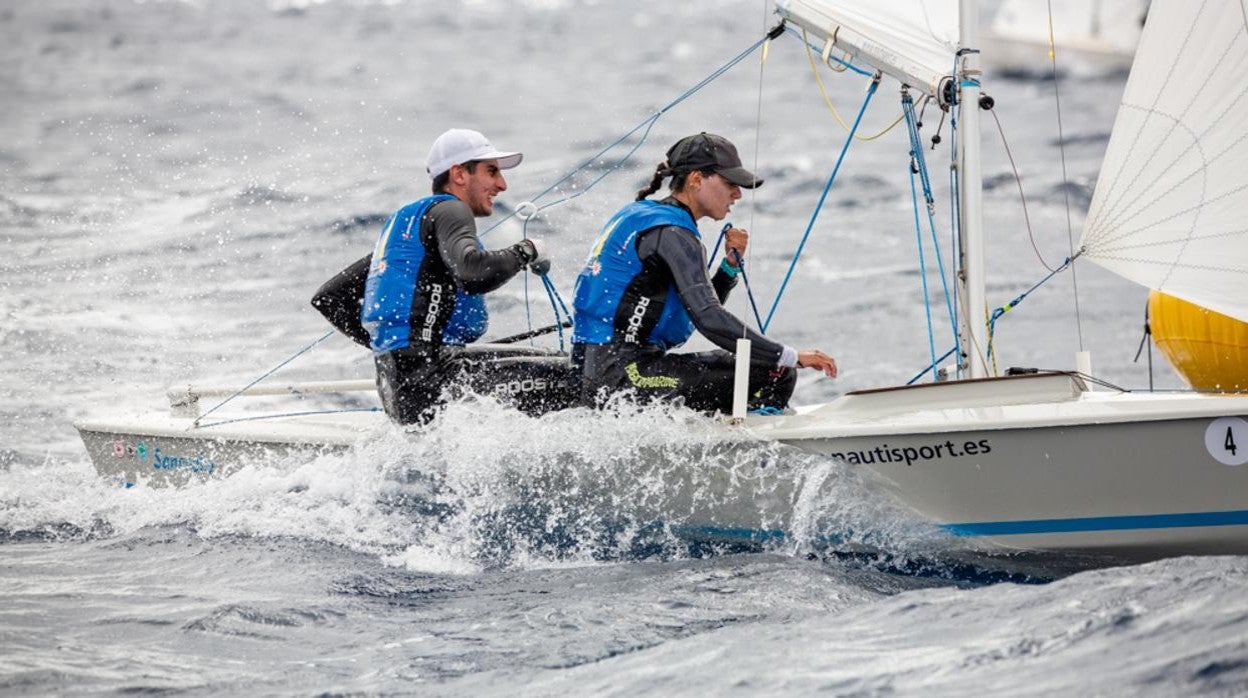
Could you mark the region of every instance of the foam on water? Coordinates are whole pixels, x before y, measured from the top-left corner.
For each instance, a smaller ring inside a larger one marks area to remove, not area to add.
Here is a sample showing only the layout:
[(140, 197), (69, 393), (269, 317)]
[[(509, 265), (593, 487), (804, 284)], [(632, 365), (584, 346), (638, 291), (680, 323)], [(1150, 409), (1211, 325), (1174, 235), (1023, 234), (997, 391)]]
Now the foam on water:
[(682, 408), (638, 407), (622, 400), (605, 411), (578, 409), (534, 418), (484, 398), (455, 402), (431, 425), (406, 430), (391, 424), (362, 440), (351, 452), (306, 458), (286, 457), (250, 464), (227, 478), (199, 480), (183, 488), (148, 487), (110, 489), (87, 464), (52, 461), (0, 471), (0, 529), (10, 533), (71, 530), (87, 534), (125, 535), (148, 527), (185, 526), (206, 539), (226, 536), (287, 537), (337, 545), (382, 557), (413, 570), (477, 572), (481, 569), (699, 554), (696, 542), (746, 543), (802, 555), (837, 550), (929, 551), (949, 537), (871, 491), (854, 468), (770, 442), (761, 442)]

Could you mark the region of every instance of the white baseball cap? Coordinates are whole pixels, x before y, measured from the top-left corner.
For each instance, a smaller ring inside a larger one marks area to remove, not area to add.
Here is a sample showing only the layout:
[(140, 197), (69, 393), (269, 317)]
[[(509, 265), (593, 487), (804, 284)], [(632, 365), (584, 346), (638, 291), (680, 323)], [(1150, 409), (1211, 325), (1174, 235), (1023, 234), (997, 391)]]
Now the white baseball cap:
[(467, 129), (450, 129), (439, 136), (432, 144), (427, 160), (427, 171), (430, 177), (434, 178), (450, 170), (452, 166), (472, 161), (487, 160), (498, 160), (499, 169), (509, 169), (519, 165), (523, 157), (522, 153), (514, 152), (504, 152), (496, 150), (482, 133)]

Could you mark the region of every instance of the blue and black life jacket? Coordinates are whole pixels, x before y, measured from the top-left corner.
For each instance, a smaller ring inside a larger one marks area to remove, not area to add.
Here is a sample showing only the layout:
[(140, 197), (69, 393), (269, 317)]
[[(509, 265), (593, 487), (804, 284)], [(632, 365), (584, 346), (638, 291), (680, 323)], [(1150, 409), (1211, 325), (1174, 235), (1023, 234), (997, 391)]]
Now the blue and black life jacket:
[(483, 295), (465, 293), (459, 290), (452, 273), (438, 254), (427, 254), (433, 235), (432, 228), (428, 232), (430, 240), (422, 239), (422, 222), (432, 205), (457, 197), (443, 194), (424, 198), (407, 205), (394, 214), (385, 225), (374, 250), (366, 284), (361, 316), (362, 323), (369, 331), (372, 349), (379, 354), (420, 344), (432, 346), (447, 345), (461, 346), (479, 339), (487, 330), (488, 318)]
[(693, 333), (694, 325), (673, 284), (667, 283), (665, 288), (643, 288), (653, 286), (642, 279), (643, 265), (636, 248), (637, 237), (646, 230), (664, 226), (675, 226), (687, 230), (700, 239), (696, 224), (689, 212), (683, 208), (650, 200), (643, 200), (628, 204), (609, 220), (576, 281), (574, 301), (574, 341), (590, 344), (606, 344), (618, 342), (641, 343), (658, 346), (666, 350), (683, 344)]

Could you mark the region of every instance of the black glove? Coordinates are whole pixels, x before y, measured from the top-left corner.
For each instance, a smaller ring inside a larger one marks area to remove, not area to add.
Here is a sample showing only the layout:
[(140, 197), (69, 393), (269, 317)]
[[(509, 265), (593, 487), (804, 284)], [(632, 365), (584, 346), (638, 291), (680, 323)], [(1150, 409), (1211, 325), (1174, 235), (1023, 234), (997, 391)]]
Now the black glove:
[(550, 271), (551, 261), (541, 241), (536, 239), (526, 239), (515, 245), (523, 261), (523, 266), (533, 273), (543, 277)]

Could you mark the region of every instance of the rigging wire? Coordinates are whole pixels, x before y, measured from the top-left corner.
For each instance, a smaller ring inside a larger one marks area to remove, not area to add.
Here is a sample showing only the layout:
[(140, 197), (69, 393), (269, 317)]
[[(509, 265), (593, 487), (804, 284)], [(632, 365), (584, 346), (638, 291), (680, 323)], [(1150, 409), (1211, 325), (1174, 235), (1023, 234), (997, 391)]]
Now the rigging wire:
[[(565, 203), (586, 193), (608, 176), (623, 166), (645, 142), (655, 123), (669, 111), (694, 95), (738, 64), (783, 31), (783, 22), (769, 31), (761, 38), (719, 67), (681, 94), (608, 145), (586, 159), (528, 201), (532, 203), (556, 190), (559, 186), (590, 166), (636, 133), (642, 131), (641, 139), (619, 159), (610, 165), (599, 175), (575, 193), (536, 208), (535, 213)], [(498, 221), (483, 232), (483, 237), (519, 213), (518, 209)]]
[[(604, 148), (580, 163), (558, 180), (482, 232), (483, 237), (527, 208), (530, 212), (523, 219), (523, 229), (526, 237), (529, 222), (544, 210), (563, 204), (585, 194), (628, 162), (647, 140), (653, 127), (666, 112), (692, 96), (746, 58), (761, 46), (763, 50), (763, 63), (765, 64), (767, 49), (772, 38), (779, 35), (783, 27), (783, 22), (765, 33), (762, 38), (708, 75), (689, 89)], [(641, 137), (624, 155), (575, 193), (545, 204), (538, 207), (535, 202), (550, 193), (626, 140), (638, 131), (642, 131)], [(549, 280), (543, 277), (543, 281), (555, 315), (560, 338), (560, 350), (564, 347), (563, 326), (559, 319), (559, 309), (556, 304), (566, 306), (557, 290)], [(527, 311), (527, 289), (526, 285), (526, 316), (531, 331), (531, 317)], [(760, 74), (760, 101), (759, 110), (761, 115), (761, 78)], [(756, 162), (757, 158), (757, 143), (756, 139)]]
[(259, 383), (298, 357), (306, 353), (329, 337), (334, 334), (335, 330), (331, 330), (296, 352), (243, 387), (228, 396), (198, 417), (187, 427), (188, 431), (199, 426), (201, 420), (211, 414), (224, 405), (242, 394), (247, 390)]
[(1011, 301), (993, 310), (988, 323), (988, 357), (994, 361), (994, 369), (995, 367), (994, 342), (995, 325), (997, 320), (1006, 313), (1010, 311), (1035, 290), (1072, 264), (1081, 253), (1076, 253), (1071, 257), (1066, 258), (1062, 264), (1049, 272), (1046, 276)]
[[(764, 76), (771, 40), (769, 35), (762, 47), (759, 68), (754, 147), (752, 171), (757, 173), (758, 169), (761, 135), (761, 129), (763, 106), (763, 98)], [(749, 229), (753, 230), (754, 216), (756, 209), (757, 186), (750, 189), (750, 204)], [(768, 10), (769, 0), (764, 0), (762, 4), (763, 12), (762, 25), (766, 26), (770, 14)]]
[(187, 429), (198, 428), (204, 429), (242, 422), (270, 420), (275, 419), (326, 414), (337, 414), (355, 412), (381, 412), (382, 408), (374, 406), (370, 407), (348, 408), (290, 412), (273, 414), (265, 414), (234, 418), (221, 420), (200, 425), (198, 421)]
[[(1059, 85), (1059, 77), (1057, 68), (1055, 42), (1054, 38), (1052, 0), (1046, 0), (1048, 12), (1049, 46), (1049, 56), (1052, 68), (1059, 148), (1062, 171), (1063, 191), (1065, 200), (1069, 259), (1074, 259), (1077, 255), (1074, 248), (1069, 191), (1069, 183), (1066, 160)], [(1079, 350), (1084, 351), (1084, 345), (1076, 270), (1072, 266), (1071, 273)]]

